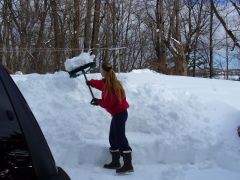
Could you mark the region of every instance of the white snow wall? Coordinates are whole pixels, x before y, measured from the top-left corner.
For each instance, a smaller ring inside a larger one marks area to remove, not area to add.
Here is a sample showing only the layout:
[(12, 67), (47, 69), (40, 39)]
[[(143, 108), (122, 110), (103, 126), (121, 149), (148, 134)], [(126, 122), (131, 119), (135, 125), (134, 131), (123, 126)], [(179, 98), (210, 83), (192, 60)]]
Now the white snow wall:
[[(212, 84), (213, 81), (202, 79), (195, 79), (162, 75), (146, 70), (117, 75), (125, 88), (130, 107), (126, 130), (128, 139), (133, 151), (133, 163), (138, 164), (170, 163), (191, 164), (199, 163), (207, 161), (232, 170), (240, 170), (240, 156), (239, 149), (240, 145), (234, 131), (239, 121), (240, 114), (238, 110), (224, 103), (214, 104), (206, 104), (193, 91), (201, 91), (197, 88), (191, 89), (193, 85), (206, 84)], [(60, 166), (65, 165), (74, 167), (83, 164), (93, 164), (100, 165), (109, 160), (108, 147), (108, 134), (111, 117), (107, 112), (99, 107), (95, 107), (90, 105), (91, 96), (87, 87), (83, 75), (71, 80), (66, 72), (59, 72), (54, 74), (38, 75), (40, 74), (20, 75), (16, 75), (12, 76), (25, 97), (38, 121), (48, 142), (56, 161)], [(87, 79), (96, 78), (100, 78), (100, 74), (89, 74)], [(94, 90), (95, 97), (100, 97), (99, 91)]]

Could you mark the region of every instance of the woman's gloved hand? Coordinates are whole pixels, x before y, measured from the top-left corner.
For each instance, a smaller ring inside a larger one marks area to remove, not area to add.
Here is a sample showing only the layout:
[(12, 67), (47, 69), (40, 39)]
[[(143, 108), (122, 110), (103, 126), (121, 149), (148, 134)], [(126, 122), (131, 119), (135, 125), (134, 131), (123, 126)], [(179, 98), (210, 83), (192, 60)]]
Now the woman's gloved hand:
[(90, 103), (92, 105), (98, 106), (99, 105), (97, 101), (99, 99), (93, 98)]
[(86, 85), (90, 86), (90, 81), (86, 81)]

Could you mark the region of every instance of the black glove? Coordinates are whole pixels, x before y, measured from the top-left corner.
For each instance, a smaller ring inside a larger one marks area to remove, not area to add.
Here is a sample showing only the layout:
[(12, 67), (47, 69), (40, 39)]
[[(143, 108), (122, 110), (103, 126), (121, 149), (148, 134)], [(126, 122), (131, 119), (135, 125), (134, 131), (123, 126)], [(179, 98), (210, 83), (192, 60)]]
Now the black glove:
[(96, 98), (93, 98), (90, 103), (92, 105), (98, 106), (99, 105)]
[(89, 87), (90, 85), (90, 81), (86, 81), (86, 83)]

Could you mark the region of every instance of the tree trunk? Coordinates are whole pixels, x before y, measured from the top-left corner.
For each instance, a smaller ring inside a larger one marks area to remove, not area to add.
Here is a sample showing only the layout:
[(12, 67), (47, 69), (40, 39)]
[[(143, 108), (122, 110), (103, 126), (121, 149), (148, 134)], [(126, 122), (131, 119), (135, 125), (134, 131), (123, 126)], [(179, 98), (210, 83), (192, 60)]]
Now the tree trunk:
[(232, 30), (229, 29), (228, 26), (224, 20), (219, 14), (214, 4), (214, 1), (212, 0), (210, 0), (211, 4), (211, 11), (213, 11), (216, 16), (224, 28), (226, 32), (227, 32), (229, 36), (233, 41), (234, 42), (234, 46), (238, 46), (236, 47), (240, 48), (240, 44), (238, 39), (237, 38), (233, 33)]
[(100, 14), (101, 4), (101, 0), (95, 0), (94, 17), (93, 27), (92, 38), (92, 45), (91, 43), (92, 55), (93, 53), (96, 57), (97, 55), (99, 46), (98, 42), (99, 44), (99, 36), (100, 20)]
[(63, 42), (62, 37), (62, 33), (60, 28), (60, 24), (59, 17), (57, 10), (57, 4), (55, 0), (51, 0), (50, 2), (52, 10), (53, 27), (54, 31), (54, 46), (56, 49), (54, 60), (54, 71), (59, 70), (61, 69), (63, 65), (61, 59), (61, 52), (60, 50), (62, 47)]
[(3, 38), (1, 30), (0, 33), (0, 64), (3, 65)]
[(227, 32), (226, 35), (226, 78), (228, 81), (229, 77), (229, 50), (228, 37)]
[(93, 0), (88, 0), (87, 3), (87, 13), (85, 18), (85, 22), (84, 37), (84, 51), (87, 52), (88, 52), (90, 47), (90, 43), (91, 27), (91, 18), (92, 14)]
[[(117, 36), (117, 21), (116, 23), (117, 19), (116, 14), (117, 13), (116, 4), (115, 0), (113, 0), (112, 3), (111, 8), (110, 6), (111, 10), (111, 15), (112, 19), (111, 17), (112, 21), (111, 20), (112, 28), (112, 44), (114, 48), (117, 48), (117, 41), (118, 43)], [(117, 57), (118, 51), (119, 50), (114, 49), (116, 50), (112, 50), (113, 52), (113, 65), (114, 71), (117, 71), (117, 61), (118, 55)]]
[(179, 12), (180, 5), (180, 1), (179, 0), (175, 0), (173, 4), (173, 8), (171, 13), (170, 11), (170, 16), (169, 31), (167, 39), (166, 38), (165, 43), (168, 48), (173, 56), (175, 64), (175, 74), (180, 75), (187, 76), (187, 68), (186, 57), (184, 49), (184, 47), (181, 42), (180, 33)]
[[(175, 57), (176, 66), (176, 70), (179, 75), (187, 76), (187, 68), (186, 57), (183, 45), (178, 43), (179, 42), (175, 42), (178, 52)], [(175, 4), (174, 2), (175, 8), (175, 19), (176, 19), (174, 31), (173, 38), (180, 42), (181, 42), (180, 24), (180, 17), (179, 19), (180, 13), (180, 0), (175, 0)]]
[(105, 47), (104, 54), (104, 58), (103, 60), (106, 64), (109, 60), (109, 43), (110, 29), (109, 31), (110, 27), (109, 29), (110, 19), (110, 15), (109, 6), (108, 8), (107, 4), (105, 4), (105, 9), (106, 19), (104, 31), (105, 34), (104, 35), (105, 38), (104, 43), (104, 49)]
[(80, 48), (80, 44), (79, 40), (81, 27), (80, 24), (81, 26), (80, 11), (80, 4), (81, 0), (74, 0), (74, 12), (73, 29), (74, 32), (73, 33), (72, 45), (71, 45), (73, 49), (72, 52), (72, 57), (76, 56), (76, 55), (80, 54), (79, 50)]
[(209, 77), (212, 78), (214, 73), (213, 70), (213, 6), (211, 2), (210, 7), (210, 25), (209, 34), (210, 32), (209, 37), (209, 44), (210, 42), (209, 50), (209, 54), (210, 58), (209, 63)]
[(40, 72), (40, 73), (45, 71), (44, 67), (43, 66), (43, 62), (42, 57), (40, 51), (41, 46), (44, 40), (44, 35), (45, 23), (48, 11), (50, 6), (49, 5), (47, 1), (48, 0), (44, 0), (44, 7), (42, 12), (40, 12), (39, 16), (40, 26), (39, 28), (37, 41), (35, 47), (35, 51), (33, 53), (33, 57), (35, 58), (32, 64), (31, 69), (32, 72)]
[(3, 6), (3, 48), (5, 52), (2, 60), (2, 64), (8, 67), (9, 69), (10, 67), (10, 63), (9, 65), (10, 60), (10, 56), (9, 52), (8, 52), (10, 48), (9, 44), (10, 38), (10, 23), (9, 25), (10, 19), (9, 20), (10, 14), (8, 6), (8, 0), (5, 0)]
[(163, 73), (166, 73), (166, 60), (167, 62), (166, 55), (166, 47), (163, 40), (164, 40), (164, 19), (163, 21), (164, 15), (164, 10), (163, 6), (164, 6), (163, 0), (157, 0), (156, 5), (156, 19), (157, 27), (156, 38), (157, 36), (156, 43), (156, 54), (159, 61), (159, 71)]

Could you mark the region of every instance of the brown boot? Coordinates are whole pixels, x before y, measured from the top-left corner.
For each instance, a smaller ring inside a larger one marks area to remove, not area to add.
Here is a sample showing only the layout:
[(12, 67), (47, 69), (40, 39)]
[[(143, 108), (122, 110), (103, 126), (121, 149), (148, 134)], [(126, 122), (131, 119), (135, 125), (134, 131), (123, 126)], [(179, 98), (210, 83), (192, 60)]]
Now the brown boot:
[(123, 151), (123, 158), (124, 164), (121, 168), (117, 169), (116, 168), (116, 173), (124, 173), (133, 172), (134, 170), (132, 164), (132, 159), (131, 152), (124, 153)]
[(112, 162), (111, 162), (108, 164), (104, 164), (104, 168), (111, 169), (117, 169), (121, 167), (120, 160), (120, 152), (118, 151), (113, 151), (111, 152), (110, 150), (110, 152), (112, 156)]

